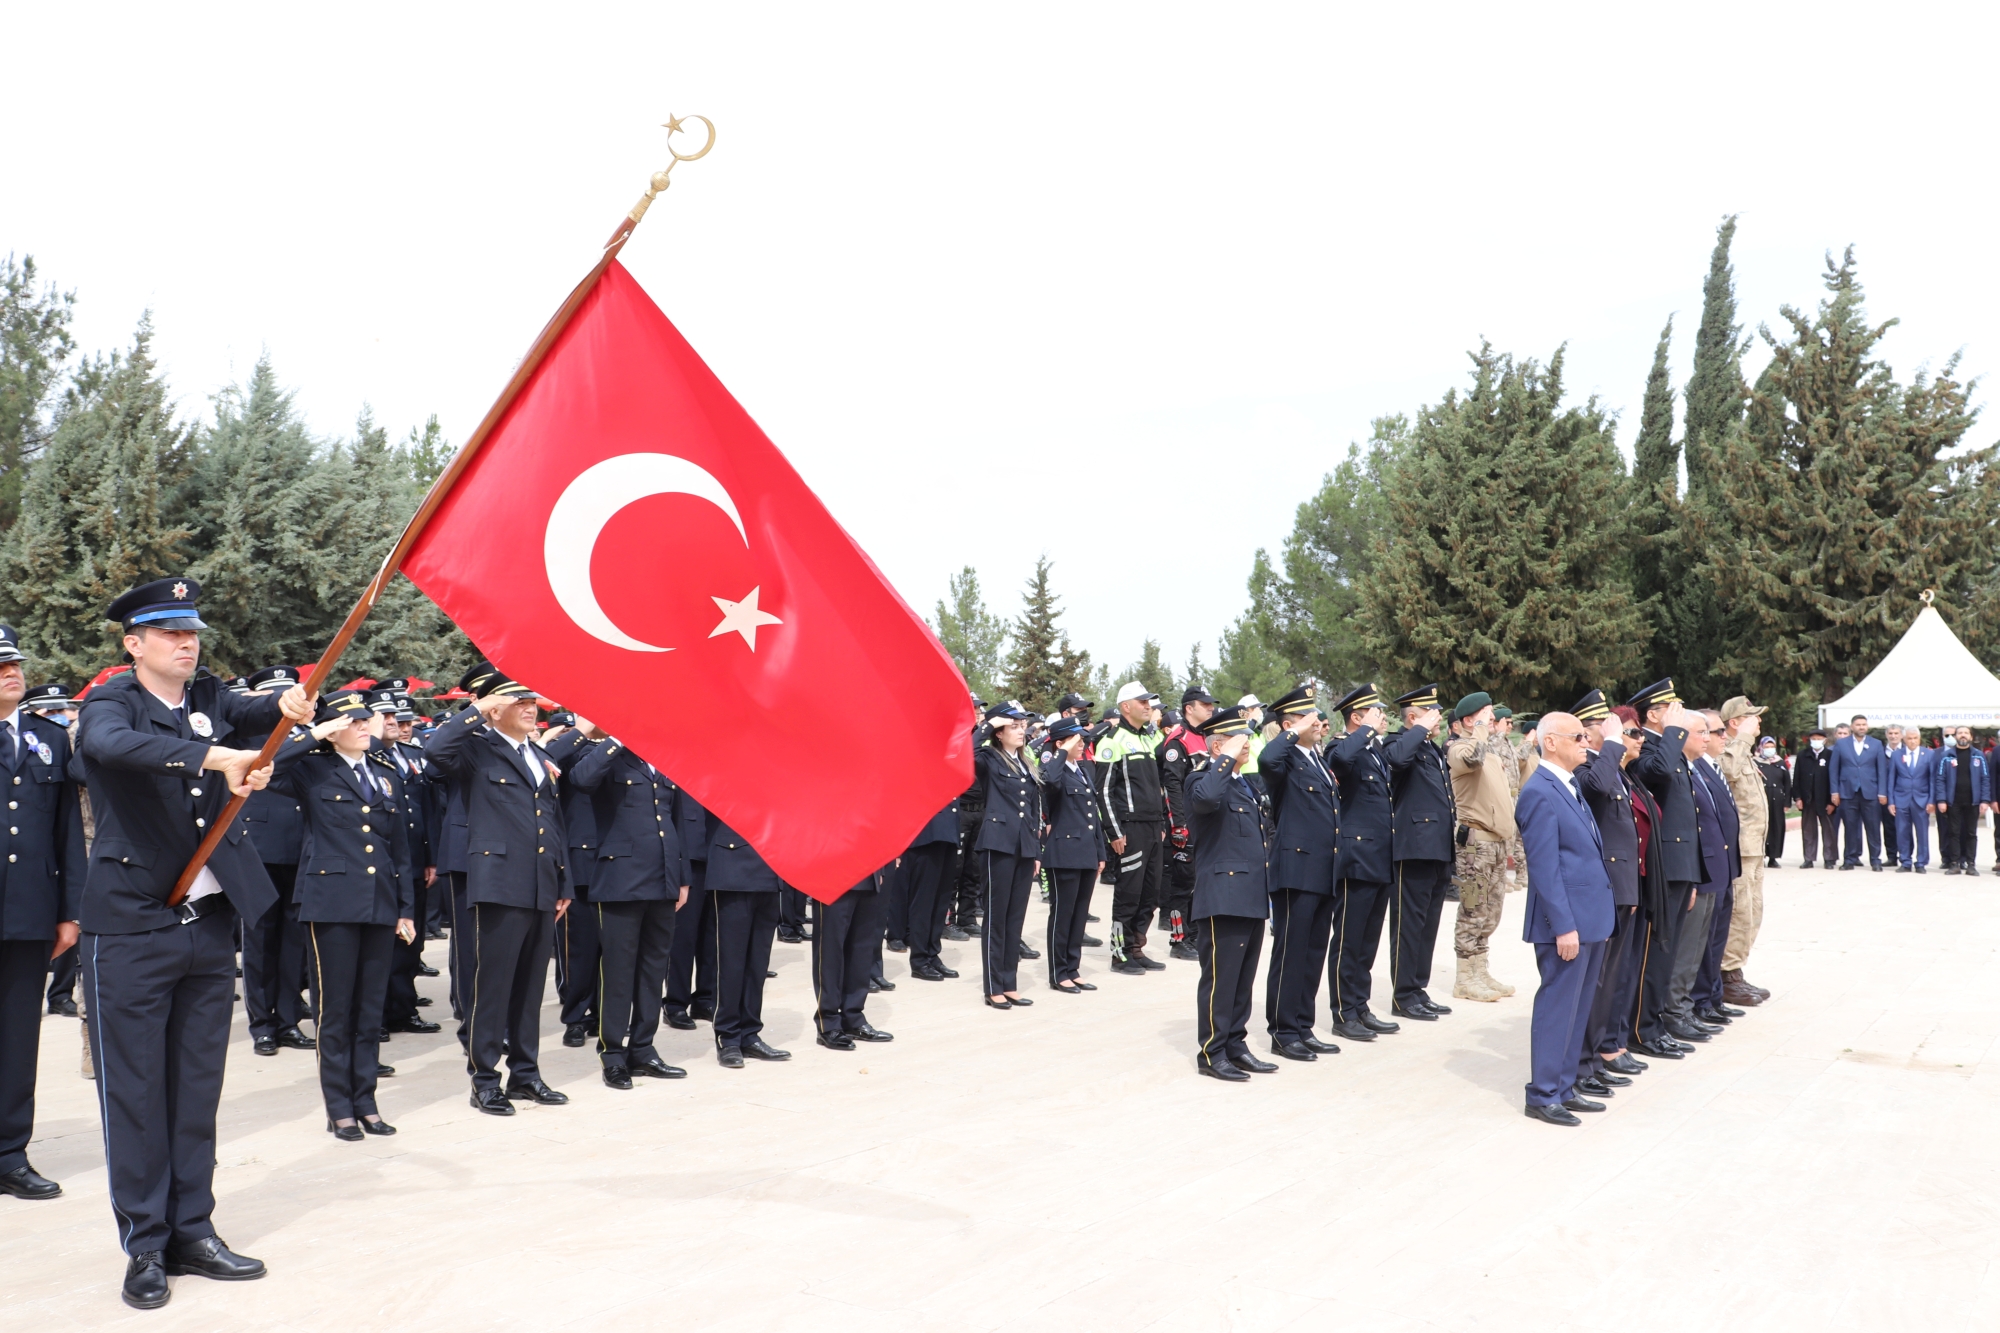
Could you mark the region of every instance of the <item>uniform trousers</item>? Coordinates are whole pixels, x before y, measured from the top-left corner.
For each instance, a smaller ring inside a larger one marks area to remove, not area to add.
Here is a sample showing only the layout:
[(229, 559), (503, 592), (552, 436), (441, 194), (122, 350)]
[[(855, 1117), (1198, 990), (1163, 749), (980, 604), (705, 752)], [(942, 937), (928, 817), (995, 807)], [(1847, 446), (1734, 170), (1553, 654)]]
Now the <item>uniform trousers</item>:
[(225, 909), (191, 923), (128, 935), (83, 934), (83, 982), (105, 1146), (109, 1191), (122, 1247), (128, 1255), (166, 1249), (170, 1241), (190, 1242), (212, 1236), (213, 1176), (216, 1160), (216, 1124), (235, 989), (235, 913)]
[(1879, 865), (1882, 861), (1882, 819), (1885, 809), (1877, 800), (1859, 795), (1843, 796), (1839, 809), (1845, 833), (1846, 851), (1844, 865), (1860, 865), (1862, 837), (1865, 830), (1870, 865)]
[(1742, 969), (1760, 931), (1763, 912), (1763, 881), (1765, 865), (1758, 857), (1746, 855), (1742, 859), (1742, 869), (1732, 888), (1732, 903), (1726, 940), (1720, 961), (1720, 969), (1725, 972)]
[(73, 946), (51, 960), (47, 960), (48, 984), (46, 992), (46, 1002), (52, 1006), (64, 999), (73, 998), (79, 967), (79, 950)]
[(281, 1029), (295, 1026), (306, 1016), (301, 994), (305, 981), (305, 928), (291, 913), (297, 865), (264, 863), (277, 893), (277, 900), (257, 922), (244, 922), (242, 949), (242, 991), (251, 1037), (272, 1037)]
[(664, 1008), (671, 1016), (713, 1020), (715, 1013), (716, 939), (713, 898), (705, 889), (705, 862), (692, 863), (690, 890), (686, 904), (676, 914), (676, 924), (666, 980)]
[(1578, 1066), (1578, 1078), (1602, 1071), (1602, 1059), (1630, 1046), (1633, 1003), (1644, 953), (1644, 924), (1636, 907), (1616, 907), (1613, 935), (1604, 944), (1602, 964), (1588, 1011)]
[(1331, 946), (1329, 950), (1330, 987), (1329, 993), (1336, 1021), (1357, 1021), (1362, 1013), (1368, 1012), (1372, 986), (1372, 972), (1393, 885), (1346, 877), (1340, 881), (1335, 894)]
[(739, 1047), (747, 1040), (760, 1035), (763, 1027), (761, 1012), (766, 978), (780, 913), (779, 892), (710, 891), (713, 904), (716, 966), (716, 995), (713, 1028), (718, 1049)]
[(304, 924), (307, 936), (308, 968), (320, 1083), (328, 1117), (337, 1120), (377, 1114), (376, 1093), (380, 1034), (393, 951), (394, 928), (388, 925), (320, 922)]
[(470, 1006), (467, 1001), (470, 991), (473, 915), (466, 898), (466, 883), (464, 872), (450, 872), (447, 895), (448, 931), (447, 977), (449, 994), (456, 1025), (456, 1036), (462, 1048), (467, 1046)]
[(393, 1030), (418, 1019), (416, 978), (423, 953), (428, 891), (421, 869), (415, 873), (413, 914), (411, 919), (416, 928), (415, 938), (407, 944), (391, 930), (391, 960), (383, 1022)]
[(27, 1165), (26, 1149), (33, 1130), (40, 1030), (44, 1012), (44, 983), (53, 940), (0, 940), (0, 1175)]
[(1717, 893), (1717, 901), (1711, 917), (1708, 939), (1696, 980), (1690, 991), (1691, 1008), (1695, 1011), (1705, 1011), (1721, 1004), (1723, 987), (1721, 961), (1733, 922), (1735, 893), (1733, 884)]
[(1488, 953), (1490, 940), (1501, 921), (1506, 889), (1504, 874), (1507, 843), (1472, 839), (1458, 848), (1456, 856), (1456, 879), (1460, 893), (1454, 928), (1454, 951), (1457, 958), (1464, 959)]
[(1335, 895), (1299, 889), (1276, 889), (1271, 894), (1272, 953), (1266, 983), (1266, 1028), (1274, 1042), (1295, 1042), (1311, 1035), (1315, 1020), (1316, 999), (1328, 950), (1335, 910)]
[[(877, 891), (883, 899), (880, 917), (883, 939), (907, 943), (912, 929), (909, 918), (910, 890), (909, 876), (910, 864), (907, 855), (898, 859), (900, 863), (884, 867), (881, 886)], [(815, 921), (821, 915), (815, 912)]]
[(1187, 847), (1175, 848), (1169, 843), (1165, 852), (1166, 892), (1160, 911), (1160, 922), (1172, 942), (1185, 942), (1192, 924), (1192, 903), (1196, 880), (1194, 865), (1194, 851), (1191, 841)]
[(861, 1031), (865, 1023), (863, 1012), (888, 904), (882, 890), (849, 891), (830, 904), (818, 904), (811, 946), (811, 961), (816, 1002), (815, 1024), (820, 1037)]
[(1693, 906), (1680, 921), (1675, 941), (1669, 983), (1668, 1012), (1683, 1021), (1691, 1018), (1693, 1010), (1693, 993), (1707, 954), (1708, 944), (1719, 896), (1712, 892), (1697, 892)]
[(1144, 948), (1148, 925), (1160, 905), (1166, 848), (1164, 824), (1157, 822), (1128, 821), (1124, 828), (1127, 848), (1118, 861), (1118, 876), (1112, 899), (1112, 943), (1114, 955), (1122, 958), (1132, 950)]
[(498, 1067), (504, 1045), (510, 1087), (538, 1079), (540, 1016), (553, 944), (552, 913), (536, 908), (470, 903), (471, 938), (466, 947), (471, 966), (469, 975), (468, 1068), (476, 1091), (500, 1086)]
[(984, 874), (984, 929), (981, 952), (985, 994), (991, 996), (1017, 991), (1019, 952), (1021, 934), (1034, 884), (1034, 859), (988, 851), (979, 854), (986, 863)]
[(1667, 897), (1667, 919), (1663, 922), (1644, 922), (1642, 926), (1644, 941), (1640, 958), (1641, 978), (1633, 1011), (1636, 1037), (1640, 1041), (1653, 1045), (1669, 1035), (1665, 1027), (1665, 1020), (1672, 1006), (1672, 984), (1675, 956), (1690, 915), (1685, 907), (1696, 886), (1687, 882), (1670, 882)]
[(983, 808), (978, 810), (961, 810), (958, 870), (954, 887), (955, 896), (949, 918), (952, 923), (962, 928), (974, 922), (984, 900), (983, 877), (985, 866), (984, 854), (975, 851), (974, 844), (983, 825)]
[(1052, 869), (1047, 872), (1053, 890), (1048, 909), (1045, 953), (1050, 984), (1079, 978), (1084, 936), (1091, 897), (1098, 872), (1094, 867), (1086, 869)]
[(1200, 972), (1196, 994), (1198, 1049), (1197, 1064), (1207, 1065), (1248, 1052), (1247, 1032), (1252, 1010), (1253, 990), (1266, 922), (1261, 918), (1222, 915), (1199, 918), (1193, 924), (1193, 943), (1199, 955)]
[(810, 899), (800, 890), (787, 886), (780, 889), (780, 925), (802, 933), (808, 925)]
[(573, 903), (567, 916), (576, 917), (580, 909), (593, 920), (593, 933), (599, 946), (597, 1007), (599, 1031), (598, 1052), (606, 1068), (625, 1065), (629, 1059), (644, 1060), (656, 1058), (655, 1042), (660, 1019), (665, 981), (671, 960), (676, 933), (678, 887), (674, 897), (631, 902)]
[(1927, 866), (1930, 861), (1930, 815), (1921, 804), (1914, 805), (1898, 803), (1894, 824), (1896, 858), (1901, 864)]
[(1395, 1002), (1407, 1006), (1416, 1000), (1427, 1001), (1437, 937), (1445, 900), (1444, 895), (1451, 882), (1451, 862), (1435, 860), (1409, 859), (1396, 862), (1397, 882), (1390, 903), (1390, 930), (1393, 943), (1392, 968)]
[(1528, 1106), (1556, 1105), (1572, 1097), (1578, 1072), (1577, 1052), (1582, 1043), (1604, 953), (1605, 941), (1580, 942), (1575, 959), (1561, 960), (1555, 943), (1534, 944), (1541, 983), (1534, 998), (1531, 1031), (1531, 1078), (1525, 1089)]
[(600, 973), (600, 918), (589, 898), (588, 887), (577, 886), (571, 908), (555, 926), (554, 952), (556, 980), (562, 1023), (596, 1027), (601, 1023), (602, 1011), (598, 1004)]
[(1839, 813), (1826, 810), (1824, 806), (1805, 808), (1801, 813), (1802, 859), (1808, 864), (1819, 858), (1823, 844), (1824, 860), (1830, 867), (1839, 857)]
[(908, 889), (907, 934), (903, 937), (909, 946), (911, 966), (939, 963), (943, 925), (955, 886), (958, 852), (955, 844), (938, 842), (911, 847), (904, 853), (904, 868)]

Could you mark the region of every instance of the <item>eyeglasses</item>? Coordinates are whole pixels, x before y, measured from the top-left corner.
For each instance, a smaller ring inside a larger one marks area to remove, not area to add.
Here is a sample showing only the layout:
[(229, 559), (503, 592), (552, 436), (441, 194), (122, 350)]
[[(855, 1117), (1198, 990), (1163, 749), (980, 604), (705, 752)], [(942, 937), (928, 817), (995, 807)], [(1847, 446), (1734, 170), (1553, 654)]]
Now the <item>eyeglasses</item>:
[(1580, 743), (1587, 739), (1587, 733), (1546, 733), (1551, 738), (1575, 739)]
[(1630, 738), (1636, 738), (1642, 736), (1643, 732), (1638, 728), (1627, 728), (1623, 731), (1623, 735)]

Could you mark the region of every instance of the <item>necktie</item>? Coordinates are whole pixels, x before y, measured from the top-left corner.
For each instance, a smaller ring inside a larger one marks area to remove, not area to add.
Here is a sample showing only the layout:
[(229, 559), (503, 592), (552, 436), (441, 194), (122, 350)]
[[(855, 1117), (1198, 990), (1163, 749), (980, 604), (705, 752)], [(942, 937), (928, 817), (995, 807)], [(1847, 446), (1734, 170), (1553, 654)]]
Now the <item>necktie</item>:
[(8, 755), (10, 762), (18, 762), (20, 741), (15, 722), (10, 718), (6, 724), (8, 743)]
[(542, 772), (539, 765), (532, 756), (529, 742), (522, 742), (519, 747), (519, 753), (531, 776), (535, 786), (539, 787), (542, 776)]
[(367, 773), (365, 762), (352, 765), (356, 779), (365, 799), (372, 799), (375, 794), (375, 788)]

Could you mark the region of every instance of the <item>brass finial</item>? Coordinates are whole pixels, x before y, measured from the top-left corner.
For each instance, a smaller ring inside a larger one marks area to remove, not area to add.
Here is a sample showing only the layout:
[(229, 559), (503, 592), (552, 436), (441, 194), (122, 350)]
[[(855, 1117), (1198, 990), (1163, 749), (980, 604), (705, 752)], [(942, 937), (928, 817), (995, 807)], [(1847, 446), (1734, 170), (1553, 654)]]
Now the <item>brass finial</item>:
[(1931, 605), (1935, 596), (1935, 589), (1925, 589), (1920, 594), (1920, 601), (1927, 607)]
[[(706, 116), (694, 115), (683, 118), (670, 114), (669, 120), (662, 125), (669, 133), (669, 152), (672, 160), (666, 168), (652, 175), (649, 187), (627, 215), (632, 225), (640, 222), (654, 199), (668, 188), (673, 167), (679, 163), (696, 160), (706, 155), (715, 145), (716, 132), (712, 122)], [(689, 120), (700, 121), (706, 131), (705, 142), (696, 152), (682, 153), (673, 146), (673, 135), (684, 133), (683, 124)]]

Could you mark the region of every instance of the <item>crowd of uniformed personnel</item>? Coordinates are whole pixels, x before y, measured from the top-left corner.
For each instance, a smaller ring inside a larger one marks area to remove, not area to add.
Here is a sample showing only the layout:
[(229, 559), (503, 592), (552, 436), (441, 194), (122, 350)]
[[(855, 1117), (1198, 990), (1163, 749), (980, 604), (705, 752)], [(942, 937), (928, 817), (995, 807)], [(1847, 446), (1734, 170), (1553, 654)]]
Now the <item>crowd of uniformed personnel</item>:
[[(1172, 709), (1135, 681), (1106, 708), (1071, 694), (1050, 718), (980, 701), (972, 784), (917, 829), (908, 849), (829, 904), (808, 904), (749, 844), (646, 758), (483, 661), (434, 702), (462, 706), (423, 717), (412, 677), (364, 682), (311, 699), (296, 668), (276, 665), (227, 681), (200, 669), (198, 584), (175, 578), (136, 587), (110, 606), (132, 666), (73, 697), (59, 682), (30, 689), (14, 631), (0, 625), (0, 765), (11, 779), (9, 851), (0, 910), (0, 1192), (31, 1200), (61, 1193), (27, 1163), (39, 1023), (50, 964), (77, 969), (130, 1303), (148, 1309), (169, 1299), (168, 1274), (255, 1279), (264, 1265), (227, 1249), (211, 1223), (216, 1110), (238, 977), (254, 1054), (314, 1051), (328, 1132), (346, 1142), (398, 1132), (381, 1112), (382, 1041), (442, 1030), (417, 986), (427, 940), (447, 939), (450, 1013), (478, 1111), (512, 1116), (515, 1102), (567, 1103), (540, 1073), (541, 1008), (553, 960), (565, 1045), (594, 1044), (608, 1089), (687, 1076), (659, 1056), (657, 1030), (710, 1024), (720, 1066), (789, 1059), (762, 1035), (773, 941), (810, 942), (815, 1041), (834, 1052), (893, 1039), (865, 1016), (868, 994), (892, 988), (884, 956), (907, 953), (911, 979), (948, 982), (941, 942), (978, 939), (983, 1003), (999, 1010), (1030, 1007), (1021, 964), (1041, 960), (1051, 992), (1084, 995), (1083, 949), (1108, 943), (1112, 973), (1139, 976), (1196, 963), (1197, 1070), (1230, 1082), (1277, 1069), (1249, 1049), (1253, 987), (1268, 933), (1264, 1023), (1272, 1054), (1307, 1063), (1340, 1048), (1317, 1035), (1322, 977), (1328, 1035), (1368, 1043), (1401, 1027), (1372, 1008), (1372, 973), (1386, 930), (1396, 1018), (1429, 1023), (1451, 1012), (1429, 990), (1444, 902), (1457, 899), (1455, 998), (1493, 1002), (1513, 993), (1485, 965), (1505, 890), (1526, 871), (1510, 810), (1535, 751), (1511, 737), (1511, 715), (1482, 693), (1457, 701), (1447, 727), (1434, 685), (1388, 700), (1364, 685), (1323, 711), (1315, 685), (1227, 707), (1196, 685)], [(1632, 1051), (1677, 1059), (1764, 995), (1740, 978), (1749, 939), (1698, 902), (1738, 880), (1736, 857), (1707, 858), (1711, 838), (1762, 848), (1696, 761), (1748, 749), (1756, 728), (1729, 728), (1739, 747), (1681, 711), (1666, 681), (1620, 711), (1645, 738), (1624, 785), (1605, 780), (1606, 845), (1628, 859), (1598, 1015), (1579, 1058), (1580, 1090), (1606, 1093), (1643, 1067)], [(233, 794), (248, 797), (182, 902), (170, 892)], [(1111, 886), (1103, 940), (1089, 934), (1097, 884)], [(1034, 899), (1048, 905), (1040, 951), (1023, 937)], [(281, 731), (274, 763), (258, 767), (258, 748)], [(1577, 712), (1598, 722), (1611, 715), (1593, 695)]]

